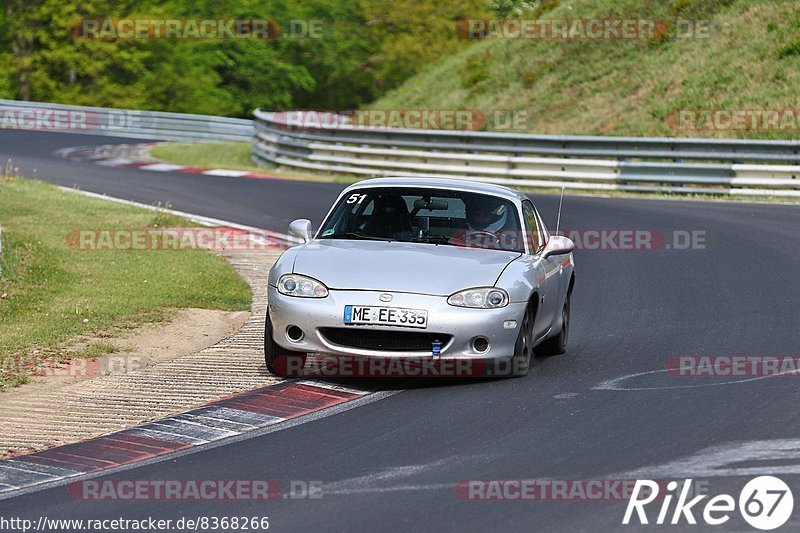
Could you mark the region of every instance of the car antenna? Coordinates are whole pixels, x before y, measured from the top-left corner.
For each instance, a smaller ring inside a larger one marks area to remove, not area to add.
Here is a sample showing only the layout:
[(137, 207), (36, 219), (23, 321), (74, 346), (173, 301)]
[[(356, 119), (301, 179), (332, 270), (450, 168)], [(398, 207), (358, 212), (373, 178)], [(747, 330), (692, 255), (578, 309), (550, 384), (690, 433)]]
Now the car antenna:
[(562, 188), (559, 205), (558, 213), (556, 230), (555, 235), (559, 235), (560, 222), (564, 193), (565, 188), (563, 185)]

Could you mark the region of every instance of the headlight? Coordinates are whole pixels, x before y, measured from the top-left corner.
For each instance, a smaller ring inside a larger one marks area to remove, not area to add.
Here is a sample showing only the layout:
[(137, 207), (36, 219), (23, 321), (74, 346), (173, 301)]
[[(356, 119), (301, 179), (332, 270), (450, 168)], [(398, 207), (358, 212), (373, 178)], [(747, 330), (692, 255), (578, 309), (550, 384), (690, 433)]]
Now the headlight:
[(467, 289), (453, 294), (447, 299), (448, 304), (455, 306), (473, 308), (500, 308), (508, 305), (509, 299), (507, 292), (502, 289), (488, 287), (490, 288), (479, 288)]
[(328, 294), (328, 289), (320, 282), (312, 278), (305, 276), (293, 274), (285, 274), (278, 280), (278, 291), (282, 294), (290, 296), (309, 298), (325, 298)]

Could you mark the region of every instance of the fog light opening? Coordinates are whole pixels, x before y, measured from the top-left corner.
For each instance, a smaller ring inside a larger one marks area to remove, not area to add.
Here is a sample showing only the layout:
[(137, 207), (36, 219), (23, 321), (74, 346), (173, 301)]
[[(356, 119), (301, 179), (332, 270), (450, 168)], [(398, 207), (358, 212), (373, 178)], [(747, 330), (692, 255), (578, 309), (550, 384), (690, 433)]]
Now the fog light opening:
[(287, 337), (290, 341), (294, 342), (298, 342), (302, 340), (304, 336), (304, 331), (295, 325), (288, 326), (286, 331)]
[(481, 353), (485, 353), (489, 348), (489, 340), (484, 337), (476, 337), (473, 341), (473, 348), (476, 352)]

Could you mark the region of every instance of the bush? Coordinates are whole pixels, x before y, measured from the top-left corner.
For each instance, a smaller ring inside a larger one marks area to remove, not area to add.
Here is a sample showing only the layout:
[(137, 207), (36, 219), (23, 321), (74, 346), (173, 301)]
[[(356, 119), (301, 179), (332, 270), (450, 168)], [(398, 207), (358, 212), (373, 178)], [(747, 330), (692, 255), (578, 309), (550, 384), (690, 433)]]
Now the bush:
[(491, 76), (489, 69), (493, 56), (490, 52), (485, 52), (481, 54), (475, 54), (469, 57), (463, 66), (460, 68), (459, 73), (462, 87), (469, 89), (473, 88), (482, 82), (489, 79)]
[(788, 44), (781, 48), (779, 52), (779, 58), (784, 59), (782, 58), (793, 56), (800, 56), (800, 39), (795, 41)]

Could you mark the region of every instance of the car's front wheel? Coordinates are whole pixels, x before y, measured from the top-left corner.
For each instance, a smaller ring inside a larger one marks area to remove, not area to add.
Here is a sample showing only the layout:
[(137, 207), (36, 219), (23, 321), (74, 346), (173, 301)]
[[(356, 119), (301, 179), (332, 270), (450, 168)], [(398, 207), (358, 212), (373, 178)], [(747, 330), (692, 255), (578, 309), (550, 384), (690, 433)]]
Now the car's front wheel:
[(534, 329), (534, 325), (537, 311), (535, 303), (531, 302), (526, 309), (515, 346), (514, 354), (511, 361), (511, 375), (514, 377), (522, 377), (526, 376), (529, 370), (531, 359), (533, 355)]
[(537, 355), (549, 356), (562, 354), (566, 352), (569, 333), (571, 297), (571, 292), (567, 294), (562, 311), (562, 327), (559, 334), (543, 342), (536, 350)]
[(269, 313), (267, 313), (264, 340), (264, 350), (266, 367), (273, 374), (283, 377), (295, 377), (300, 376), (308, 354), (301, 352), (292, 351), (284, 349), (274, 342), (273, 333), (273, 329)]

